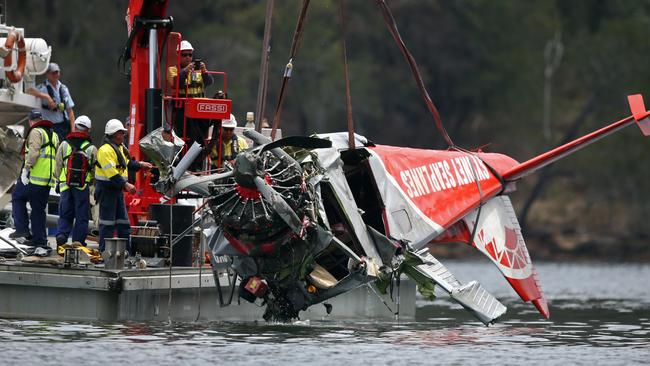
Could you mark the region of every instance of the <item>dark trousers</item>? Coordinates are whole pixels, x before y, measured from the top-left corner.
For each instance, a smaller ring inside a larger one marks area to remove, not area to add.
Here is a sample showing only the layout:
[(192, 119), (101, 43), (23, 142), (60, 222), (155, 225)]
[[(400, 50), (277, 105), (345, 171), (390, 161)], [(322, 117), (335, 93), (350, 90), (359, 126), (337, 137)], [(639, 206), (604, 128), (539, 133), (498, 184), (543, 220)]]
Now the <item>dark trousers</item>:
[(66, 243), (72, 230), (72, 242), (79, 242), (85, 246), (85, 241), (88, 234), (88, 227), (90, 216), (89, 187), (82, 190), (74, 188), (69, 188), (60, 194), (58, 227), (57, 240), (57, 244), (61, 244)]
[(50, 191), (50, 186), (42, 186), (29, 183), (27, 187), (29, 195), (28, 201), (31, 207), (30, 221), (33, 238), (33, 242), (35, 246), (48, 246), (46, 227), (46, 218), (47, 214), (46, 210)]
[(17, 232), (29, 234), (29, 223), (27, 219), (27, 214), (26, 203), (29, 202), (31, 209), (29, 217), (31, 224), (31, 230), (33, 237), (32, 241), (35, 246), (48, 246), (46, 228), (46, 209), (49, 197), (50, 187), (37, 185), (30, 183), (25, 187), (19, 179), (12, 195), (12, 212), (14, 220), (14, 224)]
[[(187, 138), (186, 144), (189, 149), (195, 141), (198, 143), (205, 148), (205, 141), (208, 137), (207, 134), (212, 122), (211, 120), (187, 118), (185, 121), (184, 116), (184, 108), (179, 108), (174, 110), (174, 114), (173, 123), (174, 131), (178, 136)], [(209, 152), (204, 152), (198, 156), (189, 168), (192, 171), (197, 171), (202, 170), (203, 161)], [(186, 128), (183, 127), (186, 123)]]
[(124, 197), (121, 189), (116, 189), (106, 182), (97, 181), (95, 193), (99, 207), (99, 249), (102, 253), (105, 249), (105, 238), (114, 238), (116, 230), (118, 238), (127, 238), (126, 249), (130, 251), (130, 224), (127, 213)]
[(65, 140), (67, 136), (71, 131), (70, 125), (70, 121), (65, 120), (62, 122), (58, 123), (54, 123), (53, 131), (57, 134), (60, 142)]
[(12, 215), (16, 232), (24, 236), (29, 236), (29, 221), (27, 208), (27, 204), (29, 196), (27, 186), (25, 186), (19, 177), (16, 183), (12, 195)]

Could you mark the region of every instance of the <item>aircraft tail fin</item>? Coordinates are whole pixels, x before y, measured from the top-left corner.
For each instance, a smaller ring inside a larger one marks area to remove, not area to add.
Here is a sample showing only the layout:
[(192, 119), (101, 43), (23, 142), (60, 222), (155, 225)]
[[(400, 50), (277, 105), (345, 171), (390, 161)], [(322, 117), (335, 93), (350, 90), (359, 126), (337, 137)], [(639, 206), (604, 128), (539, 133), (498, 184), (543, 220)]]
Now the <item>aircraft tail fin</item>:
[(650, 136), (650, 118), (648, 118), (650, 115), (650, 111), (647, 111), (644, 104), (643, 98), (641, 94), (637, 94), (628, 96), (628, 101), (634, 118), (642, 132), (644, 136)]
[(548, 304), (546, 299), (544, 298), (540, 298), (532, 301), (533, 304), (536, 308), (546, 319), (550, 319), (550, 312), (548, 308)]
[(476, 209), (463, 219), (470, 233), (478, 225), (472, 245), (488, 257), (494, 263), (523, 301), (532, 303), (545, 318), (549, 318), (550, 314), (546, 300), (535, 268), (532, 263), (522, 235), (520, 227), (510, 200), (507, 196), (498, 196), (488, 201), (481, 209), (480, 215)]

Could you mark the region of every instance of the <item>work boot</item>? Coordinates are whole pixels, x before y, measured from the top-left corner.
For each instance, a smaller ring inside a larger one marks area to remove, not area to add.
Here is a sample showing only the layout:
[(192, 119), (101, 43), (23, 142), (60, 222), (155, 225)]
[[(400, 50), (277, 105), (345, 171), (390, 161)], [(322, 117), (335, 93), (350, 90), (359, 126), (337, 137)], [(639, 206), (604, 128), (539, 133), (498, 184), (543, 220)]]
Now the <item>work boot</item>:
[(22, 240), (18, 240), (19, 243), (26, 246), (35, 246), (35, 244), (32, 239), (23, 238)]
[(45, 257), (49, 256), (51, 252), (51, 248), (46, 246), (36, 246), (33, 255), (41, 257)]
[(33, 238), (24, 238), (26, 239), (22, 239), (16, 240), (21, 244), (26, 246), (39, 247), (48, 247), (49, 249), (49, 246), (47, 242), (40, 244), (33, 241)]
[(67, 243), (67, 238), (65, 238), (62, 236), (56, 236), (56, 240), (57, 246), (59, 246), (63, 245)]
[(7, 236), (11, 239), (25, 238), (29, 236), (29, 233), (15, 231), (10, 234)]

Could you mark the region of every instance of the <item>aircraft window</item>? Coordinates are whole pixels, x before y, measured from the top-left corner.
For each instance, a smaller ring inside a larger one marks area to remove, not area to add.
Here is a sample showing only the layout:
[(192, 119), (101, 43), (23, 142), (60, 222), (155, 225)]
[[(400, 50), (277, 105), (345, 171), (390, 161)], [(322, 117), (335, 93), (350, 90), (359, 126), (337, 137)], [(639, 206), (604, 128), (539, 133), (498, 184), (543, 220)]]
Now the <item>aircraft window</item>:
[(412, 226), (411, 221), (408, 214), (406, 210), (401, 209), (392, 212), (391, 215), (398, 227), (398, 231), (404, 234), (408, 233), (412, 230)]

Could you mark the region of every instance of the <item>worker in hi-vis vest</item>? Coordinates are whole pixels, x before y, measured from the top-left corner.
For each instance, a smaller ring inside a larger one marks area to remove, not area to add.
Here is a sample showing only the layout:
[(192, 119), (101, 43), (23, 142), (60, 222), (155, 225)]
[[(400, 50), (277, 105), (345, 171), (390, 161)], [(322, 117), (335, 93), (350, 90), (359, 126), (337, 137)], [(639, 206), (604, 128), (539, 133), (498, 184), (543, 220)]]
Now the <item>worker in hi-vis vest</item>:
[[(46, 231), (46, 208), (51, 187), (55, 184), (54, 170), (55, 166), (54, 158), (59, 142), (57, 134), (53, 132), (53, 122), (42, 119), (40, 111), (32, 111), (29, 116), (30, 125), (23, 148), (25, 158), (20, 177), (12, 194), (12, 212), (14, 221), (15, 231), (10, 237), (15, 238), (26, 238), (22, 243), (26, 245), (49, 248)], [(26, 202), (29, 202), (31, 209), (30, 220), (27, 219)], [(31, 236), (28, 230), (31, 221)]]
[[(214, 79), (207, 69), (205, 64), (202, 60), (194, 58), (194, 49), (191, 43), (185, 39), (180, 43), (178, 51), (180, 58), (180, 63), (178, 66), (174, 65), (169, 66), (167, 70), (167, 84), (175, 87), (178, 86), (178, 97), (183, 98), (201, 98), (205, 97), (205, 87), (214, 84)], [(179, 107), (176, 103), (172, 103), (172, 125), (165, 125), (165, 130), (169, 133), (173, 129), (177, 136), (184, 138), (187, 146), (191, 146), (195, 142), (204, 147), (208, 131), (213, 122), (209, 119), (185, 118), (185, 101)], [(202, 170), (202, 163), (203, 159), (197, 157), (188, 170), (193, 171), (198, 171)]]
[(226, 162), (232, 162), (237, 156), (241, 152), (248, 149), (248, 145), (244, 138), (237, 135), (234, 131), (237, 126), (237, 122), (235, 116), (231, 114), (229, 119), (221, 121), (221, 134), (220, 138), (221, 142), (221, 146), (215, 143), (210, 152), (211, 162), (212, 168), (215, 169), (223, 168)]
[(67, 135), (66, 140), (60, 144), (55, 157), (55, 175), (58, 180), (58, 190), (60, 194), (58, 227), (56, 238), (57, 246), (65, 244), (72, 233), (72, 242), (78, 242), (85, 246), (88, 233), (88, 226), (90, 218), (90, 185), (93, 179), (94, 166), (97, 149), (92, 143), (90, 133), (92, 124), (89, 117), (83, 115), (76, 118), (74, 124), (75, 130)]
[(96, 200), (99, 205), (99, 249), (103, 252), (105, 248), (105, 239), (114, 237), (116, 231), (119, 238), (127, 238), (127, 250), (130, 250), (130, 224), (127, 213), (123, 192), (126, 191), (132, 194), (136, 192), (135, 186), (128, 182), (128, 170), (150, 170), (153, 166), (147, 162), (131, 160), (128, 149), (123, 145), (127, 131), (120, 120), (112, 119), (106, 123), (104, 143), (97, 150), (97, 163), (95, 169), (95, 194)]

